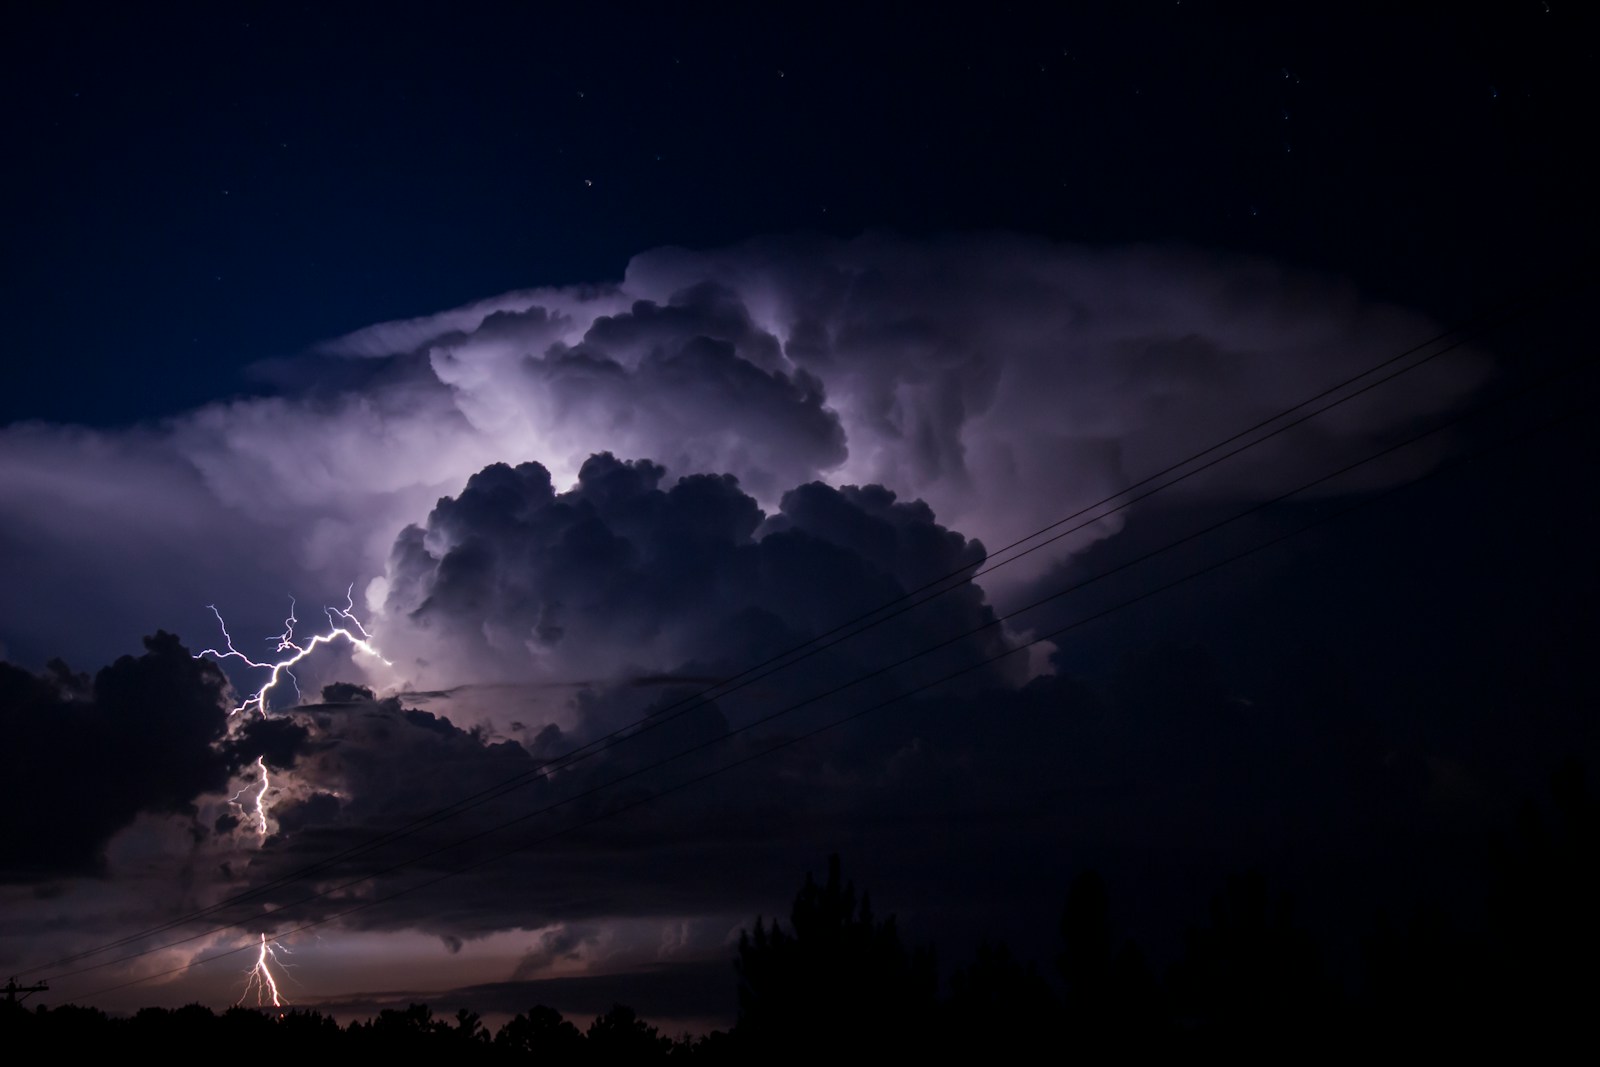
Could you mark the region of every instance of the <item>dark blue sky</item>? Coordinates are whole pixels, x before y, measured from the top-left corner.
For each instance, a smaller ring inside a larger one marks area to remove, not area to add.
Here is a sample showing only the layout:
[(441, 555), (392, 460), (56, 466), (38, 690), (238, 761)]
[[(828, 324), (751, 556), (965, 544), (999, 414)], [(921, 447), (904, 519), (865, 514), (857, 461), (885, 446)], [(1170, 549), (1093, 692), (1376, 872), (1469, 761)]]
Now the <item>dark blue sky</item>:
[(1350, 16), (1342, 5), (1264, 15), (1204, 3), (1117, 5), (1043, 13), (1033, 5), (990, 5), (936, 14), (912, 4), (872, 9), (763, 5), (675, 11), (506, 5), (186, 5), (154, 11), (74, 3), (23, 5), (7, 15), (3, 62), (10, 163), (4, 175), (4, 309), (14, 353), (0, 416), (113, 424), (176, 412), (219, 395), (259, 388), (240, 369), (377, 320), (420, 314), (514, 287), (615, 279), (632, 254), (665, 243), (712, 247), (758, 234), (812, 231), (849, 236), (874, 227), (913, 235), (989, 227), (1089, 243), (1168, 242), (1250, 251), (1349, 276), (1368, 291), (1453, 319), (1508, 283), (1569, 260), (1593, 228), (1578, 161), (1589, 116), (1590, 21), (1579, 5), (1534, 2), (1415, 15)]

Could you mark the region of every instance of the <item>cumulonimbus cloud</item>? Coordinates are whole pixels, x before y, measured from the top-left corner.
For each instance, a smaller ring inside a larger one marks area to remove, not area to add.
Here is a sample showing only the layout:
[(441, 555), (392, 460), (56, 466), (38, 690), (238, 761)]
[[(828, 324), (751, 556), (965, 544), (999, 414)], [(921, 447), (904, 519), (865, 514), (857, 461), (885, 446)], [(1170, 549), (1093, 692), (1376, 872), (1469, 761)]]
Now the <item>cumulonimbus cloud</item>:
[[(203, 605), (219, 601), (265, 626), (290, 592), (326, 596), (382, 575), (396, 535), (490, 464), (539, 462), (564, 491), (592, 453), (656, 460), (668, 475), (729, 474), (770, 513), (788, 489), (811, 482), (886, 486), (905, 500), (925, 500), (946, 526), (999, 545), (1412, 345), (1435, 331), (1420, 315), (1362, 300), (1348, 287), (1258, 261), (1146, 248), (1096, 250), (1000, 234), (921, 242), (873, 235), (854, 240), (768, 239), (714, 251), (658, 250), (634, 258), (620, 283), (517, 292), (437, 315), (370, 327), (324, 345), (282, 395), (220, 402), (157, 425), (110, 431), (20, 423), (0, 430), (0, 573), (27, 613), (12, 614), (0, 638), (14, 653), (108, 658), (157, 624), (188, 630), (208, 623)], [(1483, 358), (1458, 354), (1425, 380), (1398, 382), (1295, 430), (1285, 448), (1300, 461), (1362, 445), (1417, 417), (1455, 405), (1486, 373)], [(1240, 458), (1185, 491), (1244, 497), (1263, 495), (1274, 460)], [(350, 385), (349, 359), (375, 369)], [(368, 606), (382, 608), (381, 582)]]
[[(645, 252), (615, 284), (516, 292), (436, 315), (370, 327), (322, 346), (276, 396), (221, 401), (159, 424), (100, 430), (32, 423), (0, 428), (0, 581), (9, 598), (0, 641), (23, 660), (108, 661), (158, 625), (207, 645), (218, 603), (241, 644), (281, 630), (287, 594), (341, 599), (348, 582), (396, 671), (387, 681), (422, 687), (488, 683), (476, 697), (335, 687), (326, 702), (230, 729), (220, 674), (169, 639), (103, 673), (103, 693), (69, 672), (0, 670), (19, 715), (13, 759), (41, 774), (73, 834), (31, 837), (0, 883), (96, 871), (151, 871), (164, 888), (187, 876), (200, 904), (252, 887), (269, 890), (238, 909), (254, 933), (349, 911), (350, 898), (404, 897), (340, 919), (346, 927), (423, 930), (453, 945), (517, 928), (558, 931), (521, 958), (529, 976), (581, 952), (561, 938), (626, 918), (644, 925), (699, 920), (696, 950), (721, 954), (730, 925), (788, 887), (796, 854), (845, 846), (879, 858), (940, 845), (921, 903), (930, 908), (971, 875), (943, 855), (1031, 854), (1042, 840), (1118, 827), (1168, 856), (1193, 839), (1187, 812), (1231, 812), (1269, 842), (1280, 813), (1334, 750), (1301, 716), (1250, 722), (1196, 670), (1140, 668), (1136, 691), (1101, 709), (1069, 679), (998, 666), (963, 688), (916, 694), (924, 678), (1013, 647), (1014, 635), (988, 628), (941, 653), (937, 671), (907, 670), (769, 723), (762, 717), (995, 617), (984, 589), (968, 587), (931, 610), (712, 703), (684, 703), (710, 685), (931, 578), (978, 566), (984, 553), (1418, 343), (1437, 331), (1420, 317), (1268, 263), (1146, 248), (1095, 250), (994, 234), (936, 241), (771, 239), (721, 250)], [(1274, 453), (1244, 457), (1181, 489), (1194, 497), (1255, 499), (1463, 400), (1487, 373), (1482, 356), (1459, 353), (1293, 431)], [(301, 869), (485, 790), (492, 801), (308, 876)], [(61, 900), (30, 899), (17, 922), (79, 924), (95, 887), (80, 878)], [(258, 756), (274, 778), (269, 821), (228, 800)], [(670, 721), (556, 773), (543, 762), (633, 723)], [(138, 668), (183, 681), (160, 707), (109, 685)], [(1266, 731), (1274, 757), (1241, 773), (1230, 740), (1245, 729)], [(119, 937), (129, 911), (108, 887), (98, 923)], [(1139, 774), (1183, 803), (1129, 803)], [(300, 904), (291, 918), (263, 912), (348, 880), (353, 888)], [(306, 691), (353, 664), (306, 663)], [(413, 879), (461, 865), (436, 891), (411, 893)], [(703, 778), (696, 789), (655, 806), (637, 799)], [(914, 694), (879, 716), (852, 717), (894, 694)], [(542, 843), (473, 867), (524, 835)], [(847, 724), (800, 745), (782, 744), (836, 719)]]

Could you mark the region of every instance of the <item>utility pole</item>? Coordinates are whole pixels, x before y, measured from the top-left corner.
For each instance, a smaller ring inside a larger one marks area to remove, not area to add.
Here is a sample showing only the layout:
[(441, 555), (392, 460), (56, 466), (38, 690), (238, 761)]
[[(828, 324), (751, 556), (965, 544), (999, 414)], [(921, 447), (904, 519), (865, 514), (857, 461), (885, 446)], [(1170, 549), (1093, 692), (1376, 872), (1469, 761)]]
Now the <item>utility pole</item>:
[[(7, 1002), (16, 1003), (20, 1000), (25, 1000), (28, 995), (37, 992), (48, 991), (48, 985), (42, 982), (34, 985), (19, 985), (15, 977), (11, 977), (4, 988)], [(23, 994), (19, 999), (18, 993)]]

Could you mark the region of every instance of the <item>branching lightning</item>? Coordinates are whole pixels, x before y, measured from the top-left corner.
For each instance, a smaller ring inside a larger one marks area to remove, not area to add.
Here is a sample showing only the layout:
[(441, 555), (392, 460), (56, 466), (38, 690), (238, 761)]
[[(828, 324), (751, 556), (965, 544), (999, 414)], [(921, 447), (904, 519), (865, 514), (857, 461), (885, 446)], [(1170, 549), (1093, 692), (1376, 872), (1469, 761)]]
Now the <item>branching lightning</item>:
[(268, 710), (268, 696), (285, 678), (294, 687), (297, 701), (300, 695), (297, 681), (291, 668), (309, 655), (320, 645), (329, 644), (340, 638), (347, 640), (358, 651), (371, 656), (387, 666), (393, 666), (373, 645), (371, 635), (353, 612), (353, 583), (347, 590), (347, 602), (343, 608), (328, 606), (324, 608), (329, 626), (327, 632), (316, 634), (302, 644), (295, 637), (294, 629), (299, 622), (293, 597), (283, 632), (266, 640), (275, 644), (275, 652), (290, 654), (273, 662), (258, 662), (236, 648), (219, 611), (213, 604), (209, 606), (218, 621), (224, 640), (223, 649), (209, 648), (197, 654), (195, 658), (209, 655), (218, 660), (237, 658), (250, 668), (270, 671), (267, 682), (243, 701), (231, 714), (236, 714), (252, 709), (264, 716)]
[(286, 967), (279, 958), (279, 953), (289, 955), (289, 950), (277, 942), (268, 942), (263, 932), (260, 936), (260, 947), (256, 963), (246, 973), (245, 989), (235, 1006), (241, 1005), (254, 993), (257, 1006), (283, 1007), (283, 1002), (277, 982), (269, 964), (277, 964), (281, 967)]
[[(370, 656), (387, 666), (393, 666), (373, 645), (373, 636), (353, 612), (353, 584), (348, 588), (344, 607), (328, 606), (324, 608), (328, 629), (307, 639), (296, 639), (295, 629), (299, 622), (294, 598), (290, 597), (290, 610), (281, 633), (266, 639), (281, 657), (271, 662), (259, 662), (237, 649), (222, 617), (215, 605), (210, 606), (224, 638), (223, 647), (203, 649), (195, 658), (210, 656), (219, 661), (234, 658), (250, 668), (269, 671), (267, 681), (230, 712), (231, 717), (250, 710), (264, 717), (269, 713), (269, 694), (285, 680), (294, 688), (296, 701), (300, 700), (300, 690), (292, 668), (320, 646), (343, 638), (359, 652)], [(264, 843), (269, 833), (267, 797), (272, 785), (262, 755), (255, 760), (260, 781), (242, 786), (228, 801), (253, 825)], [(256, 966), (265, 975), (265, 957)], [(253, 798), (247, 796), (253, 789)]]
[[(223, 635), (223, 647), (203, 649), (195, 658), (209, 656), (217, 660), (237, 659), (250, 668), (269, 672), (265, 683), (230, 712), (230, 717), (251, 710), (264, 717), (270, 712), (269, 695), (284, 680), (294, 689), (296, 702), (302, 699), (293, 667), (321, 646), (343, 638), (357, 651), (372, 657), (387, 666), (393, 666), (373, 645), (373, 636), (354, 613), (353, 584), (347, 588), (345, 606), (324, 606), (328, 629), (307, 639), (297, 639), (295, 629), (299, 621), (293, 596), (282, 632), (267, 639), (280, 658), (270, 662), (260, 662), (237, 649), (217, 606), (209, 605)], [(246, 974), (244, 990), (236, 1004), (241, 1005), (254, 995), (256, 1006), (281, 1008), (285, 1003), (272, 967), (288, 968), (279, 956), (290, 954), (288, 948), (260, 934), (258, 956)], [(268, 796), (273, 785), (262, 754), (255, 761), (260, 781), (243, 785), (228, 801), (253, 825), (263, 843), (269, 835)]]

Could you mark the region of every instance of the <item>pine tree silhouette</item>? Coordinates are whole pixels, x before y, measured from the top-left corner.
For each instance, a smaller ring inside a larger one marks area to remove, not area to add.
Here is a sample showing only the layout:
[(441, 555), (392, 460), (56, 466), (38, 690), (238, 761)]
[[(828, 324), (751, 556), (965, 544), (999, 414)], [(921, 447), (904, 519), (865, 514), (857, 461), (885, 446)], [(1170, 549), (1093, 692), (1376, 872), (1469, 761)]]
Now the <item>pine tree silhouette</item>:
[(791, 933), (774, 920), (769, 927), (758, 919), (753, 933), (742, 932), (736, 968), (739, 979), (739, 1018), (735, 1033), (743, 1045), (758, 1052), (792, 1054), (855, 1049), (905, 1053), (926, 1043), (935, 1005), (936, 975), (931, 951), (908, 951), (902, 944), (893, 918), (877, 921), (865, 894), (858, 900), (853, 884), (842, 881), (838, 855), (830, 856), (827, 882), (819, 886), (809, 874), (791, 912)]

